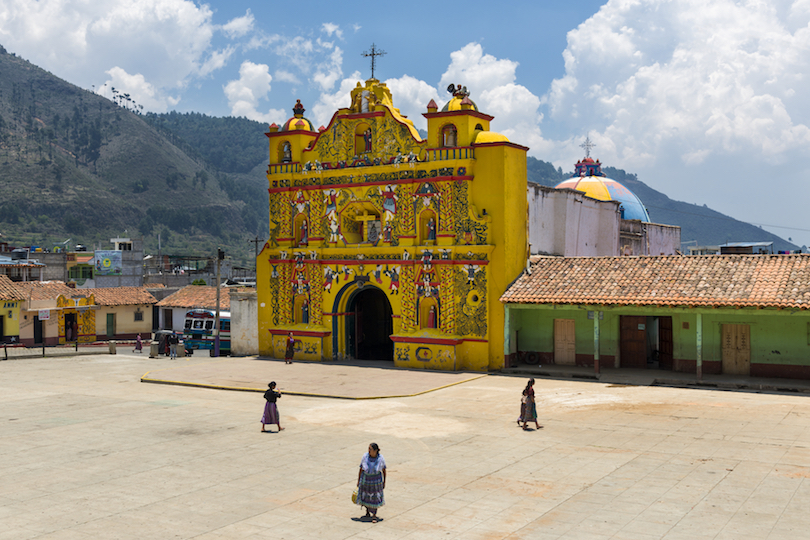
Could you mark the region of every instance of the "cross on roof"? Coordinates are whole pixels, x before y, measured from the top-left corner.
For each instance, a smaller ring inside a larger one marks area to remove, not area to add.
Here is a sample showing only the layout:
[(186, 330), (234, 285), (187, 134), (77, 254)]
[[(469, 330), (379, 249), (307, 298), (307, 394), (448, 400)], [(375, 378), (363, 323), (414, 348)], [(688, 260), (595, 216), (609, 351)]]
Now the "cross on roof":
[(586, 153), (586, 158), (590, 158), (590, 150), (596, 146), (594, 143), (590, 141), (589, 136), (586, 136), (586, 139), (584, 143), (579, 146), (584, 149), (585, 149)]
[(376, 57), (385, 55), (387, 53), (384, 51), (376, 48), (374, 42), (371, 47), (370, 52), (368, 51), (362, 53), (362, 56), (367, 57), (371, 57), (371, 77), (373, 80), (376, 66)]

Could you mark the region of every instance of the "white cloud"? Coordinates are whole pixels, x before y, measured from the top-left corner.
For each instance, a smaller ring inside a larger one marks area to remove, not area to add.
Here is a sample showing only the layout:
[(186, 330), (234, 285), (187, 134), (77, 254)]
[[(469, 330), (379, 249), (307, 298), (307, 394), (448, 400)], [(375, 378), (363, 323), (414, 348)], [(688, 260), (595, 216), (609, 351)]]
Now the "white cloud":
[(241, 37), (250, 32), (253, 28), (255, 20), (249, 8), (245, 15), (231, 20), (222, 27), (223, 31), (231, 38)]
[(336, 111), (341, 108), (349, 107), (351, 103), (350, 95), (351, 91), (361, 79), (361, 75), (359, 71), (354, 71), (349, 77), (342, 80), (337, 91), (333, 93), (322, 93), (319, 100), (312, 108), (312, 118), (314, 123), (326, 126)]
[[(211, 40), (216, 28), (212, 21), (212, 12), (206, 4), (198, 5), (190, 0), (120, 0), (68, 2), (63, 0), (12, 0), (0, 3), (0, 42), (10, 51), (24, 51), (27, 59), (61, 77), (85, 87), (98, 83), (109, 75), (120, 78), (121, 89), (132, 94), (145, 92), (147, 83), (155, 104), (170, 103), (174, 98), (168, 97), (197, 77), (208, 74), (225, 63), (230, 56), (228, 48), (211, 52)], [(133, 76), (121, 73), (141, 75), (142, 83)], [(124, 84), (135, 84), (131, 89)], [(150, 101), (144, 97), (144, 105)]]
[(335, 24), (331, 23), (323, 23), (322, 27), (322, 31), (326, 33), (329, 36), (335, 35), (338, 39), (343, 39), (343, 33), (339, 26)]
[(133, 101), (143, 106), (145, 110), (157, 112), (164, 112), (179, 102), (179, 98), (165, 95), (148, 82), (142, 74), (131, 75), (121, 68), (117, 66), (107, 71), (110, 78), (98, 89), (98, 93), (110, 99), (114, 98), (113, 87), (120, 94), (128, 94)]
[(276, 70), (274, 77), (276, 80), (286, 82), (292, 84), (300, 84), (301, 81), (293, 74), (285, 70)]
[[(501, 132), (514, 142), (529, 146), (535, 151), (548, 149), (550, 144), (543, 136), (539, 125), (543, 117), (539, 110), (541, 99), (525, 87), (516, 83), (516, 70), (519, 63), (506, 59), (499, 59), (484, 52), (483, 47), (477, 43), (469, 43), (461, 49), (450, 54), (451, 62), (441, 79), (439, 86), (443, 90), (450, 84), (466, 86), (480, 111), (495, 117), (491, 129)], [(450, 99), (450, 94), (444, 93), (441, 101), (436, 100), (440, 107)]]
[(697, 165), (715, 157), (753, 154), (772, 163), (782, 163), (810, 143), (810, 108), (801, 97), (810, 91), (810, 81), (802, 76), (810, 66), (809, 2), (734, 2), (730, 0), (678, 0), (662, 4), (649, 1), (613, 0), (568, 35), (568, 46), (564, 54), (566, 74), (554, 81), (544, 100), (556, 125), (569, 129), (581, 124), (600, 131), (615, 142), (616, 155), (606, 157), (621, 161), (626, 167), (647, 166), (655, 156), (676, 154), (686, 164)]
[(271, 89), (272, 77), (269, 72), (269, 67), (264, 64), (256, 64), (249, 61), (244, 61), (239, 69), (240, 79), (229, 81), (224, 87), (224, 92), (228, 100), (232, 116), (244, 117), (254, 120), (269, 123), (273, 122), (280, 123), (284, 121), (285, 117), (284, 111), (276, 109), (270, 109), (266, 112), (259, 112), (258, 107), (260, 101), (265, 100)]
[(432, 98), (438, 103), (440, 100), (439, 95), (436, 89), (423, 81), (407, 75), (403, 75), (402, 77), (389, 79), (384, 81), (391, 91), (394, 104), (394, 106), (400, 109), (401, 113), (407, 116), (419, 128), (426, 129), (426, 121), (421, 114), (427, 112), (427, 105)]
[(201, 76), (205, 76), (225, 66), (236, 50), (235, 46), (228, 46), (224, 49), (219, 51), (214, 51), (210, 56), (200, 67), (197, 73)]
[(339, 47), (335, 47), (331, 54), (329, 55), (328, 60), (320, 64), (317, 68), (316, 72), (313, 76), (313, 81), (320, 86), (322, 91), (328, 91), (332, 89), (337, 81), (342, 75), (342, 51)]

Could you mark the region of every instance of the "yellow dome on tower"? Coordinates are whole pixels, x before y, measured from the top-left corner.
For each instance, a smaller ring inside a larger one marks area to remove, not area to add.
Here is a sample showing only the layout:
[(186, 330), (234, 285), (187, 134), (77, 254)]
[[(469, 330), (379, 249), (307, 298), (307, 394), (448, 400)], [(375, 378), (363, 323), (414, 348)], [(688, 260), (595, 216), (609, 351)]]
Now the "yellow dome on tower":
[(504, 135), (496, 132), (490, 131), (477, 131), (473, 138), (473, 143), (478, 144), (498, 142), (509, 142), (509, 139)]

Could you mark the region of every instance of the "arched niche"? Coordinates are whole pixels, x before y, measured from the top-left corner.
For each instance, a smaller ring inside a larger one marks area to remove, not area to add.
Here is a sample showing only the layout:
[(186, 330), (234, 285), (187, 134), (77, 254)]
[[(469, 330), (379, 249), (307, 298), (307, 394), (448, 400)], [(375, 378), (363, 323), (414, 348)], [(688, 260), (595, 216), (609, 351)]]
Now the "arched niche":
[(309, 305), (308, 296), (305, 294), (299, 294), (294, 297), (293, 314), (293, 320), (295, 324), (308, 324), (311, 319), (311, 306)]
[(358, 156), (363, 154), (372, 152), (373, 144), (373, 137), (371, 127), (368, 123), (362, 122), (355, 127), (355, 150), (354, 154)]
[(453, 124), (447, 124), (442, 127), (441, 132), (441, 137), (442, 147), (454, 147), (458, 146), (458, 135), (456, 126)]
[(420, 329), (440, 328), (439, 319), (439, 305), (436, 299), (432, 297), (424, 297), (420, 298), (418, 311), (419, 319), (418, 321)]
[(425, 209), (419, 214), (417, 223), (418, 243), (420, 245), (436, 245), (436, 236), (438, 229), (438, 221), (435, 212), (431, 209)]
[(309, 231), (310, 225), (306, 214), (302, 213), (296, 215), (293, 222), (293, 230), (294, 242), (296, 246), (307, 246), (309, 242)]
[(278, 155), (277, 157), (278, 163), (288, 163), (292, 162), (292, 146), (289, 141), (285, 140), (280, 142), (278, 146)]

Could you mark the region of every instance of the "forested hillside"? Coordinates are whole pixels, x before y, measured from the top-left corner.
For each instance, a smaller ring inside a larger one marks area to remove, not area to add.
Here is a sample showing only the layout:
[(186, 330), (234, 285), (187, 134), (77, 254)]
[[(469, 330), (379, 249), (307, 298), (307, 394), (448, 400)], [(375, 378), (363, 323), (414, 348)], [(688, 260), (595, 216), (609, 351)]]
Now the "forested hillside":
[(266, 183), (251, 181), (251, 176), (225, 174), (191, 150), (191, 144), (176, 144), (134, 112), (141, 109), (127, 96), (116, 94), (115, 102), (63, 81), (0, 47), (0, 233), (5, 241), (15, 245), (51, 246), (70, 238), (76, 243), (107, 245), (109, 238), (122, 234), (143, 236), (147, 251), (156, 249), (158, 233), (166, 250), (189, 254), (211, 253), (217, 246), (237, 245), (239, 252), (256, 233), (265, 234), (267, 226)]

